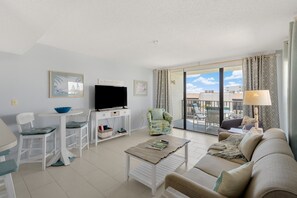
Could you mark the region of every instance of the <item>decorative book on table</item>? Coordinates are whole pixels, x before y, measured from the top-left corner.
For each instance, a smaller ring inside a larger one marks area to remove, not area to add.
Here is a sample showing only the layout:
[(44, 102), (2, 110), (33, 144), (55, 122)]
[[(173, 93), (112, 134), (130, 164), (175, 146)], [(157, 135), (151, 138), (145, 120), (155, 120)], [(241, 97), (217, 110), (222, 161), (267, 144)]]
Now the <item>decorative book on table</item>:
[(146, 148), (148, 148), (158, 150), (162, 150), (168, 146), (169, 142), (165, 140), (159, 140), (155, 141), (147, 145)]

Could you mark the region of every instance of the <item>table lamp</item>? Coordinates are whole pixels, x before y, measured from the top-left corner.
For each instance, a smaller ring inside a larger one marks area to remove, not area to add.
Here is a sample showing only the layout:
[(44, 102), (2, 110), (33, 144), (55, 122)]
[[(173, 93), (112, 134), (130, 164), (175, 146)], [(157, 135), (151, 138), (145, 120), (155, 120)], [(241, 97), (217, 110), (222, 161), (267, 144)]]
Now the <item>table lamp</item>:
[(256, 106), (266, 106), (271, 105), (271, 102), (269, 90), (251, 90), (249, 91), (245, 91), (243, 102), (243, 104), (248, 105), (254, 105), (254, 117), (256, 121), (255, 126), (255, 127), (257, 130), (259, 126), (258, 117), (258, 107)]

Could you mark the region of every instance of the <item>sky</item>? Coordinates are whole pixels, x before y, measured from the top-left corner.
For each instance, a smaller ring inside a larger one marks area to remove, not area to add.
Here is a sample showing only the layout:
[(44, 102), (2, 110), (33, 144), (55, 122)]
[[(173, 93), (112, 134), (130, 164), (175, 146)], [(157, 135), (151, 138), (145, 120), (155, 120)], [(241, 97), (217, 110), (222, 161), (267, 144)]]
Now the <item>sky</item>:
[[(199, 74), (191, 75), (187, 76), (186, 83), (187, 81), (187, 93), (198, 93), (203, 92), (206, 90), (213, 90), (216, 92), (220, 91), (219, 90), (219, 72), (212, 72), (214, 73)], [(234, 70), (232, 71), (225, 71), (224, 74), (224, 86), (235, 86), (242, 85), (242, 70)]]

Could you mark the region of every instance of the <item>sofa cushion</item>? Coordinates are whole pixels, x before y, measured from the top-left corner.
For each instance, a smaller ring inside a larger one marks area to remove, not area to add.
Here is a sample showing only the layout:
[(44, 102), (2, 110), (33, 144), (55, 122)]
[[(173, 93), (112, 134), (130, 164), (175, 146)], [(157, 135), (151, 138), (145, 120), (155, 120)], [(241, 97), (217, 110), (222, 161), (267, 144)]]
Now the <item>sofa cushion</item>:
[(151, 110), (152, 118), (154, 120), (163, 120), (164, 119), (163, 116), (164, 109), (156, 108)]
[(201, 185), (207, 188), (212, 189), (217, 179), (218, 178), (211, 175), (210, 175), (201, 170), (196, 168), (192, 168), (184, 174), (184, 176), (193, 181), (200, 184)]
[(245, 157), (246, 159), (250, 161), (251, 158), (255, 148), (259, 142), (262, 138), (263, 135), (258, 133), (249, 132), (247, 133), (246, 133), (244, 137), (240, 143), (238, 147), (239, 149)]
[(259, 142), (259, 143), (255, 149), (251, 160), (255, 162), (268, 155), (278, 153), (285, 154), (293, 158), (294, 158), (294, 156), (288, 144), (285, 140), (281, 139), (267, 139)]
[(265, 131), (262, 139), (264, 140), (269, 139), (282, 139), (286, 141), (287, 141), (286, 135), (285, 134), (283, 130), (276, 128), (272, 128), (270, 129), (269, 129)]
[(272, 154), (263, 158), (256, 162), (253, 169), (252, 178), (249, 185), (246, 190), (245, 195), (246, 198), (253, 197), (277, 197), (282, 194), (291, 195), (285, 197), (296, 197), (297, 193), (297, 187), (296, 189), (297, 179), (297, 164), (295, 160), (288, 155), (280, 154)]
[(217, 180), (213, 189), (215, 191), (228, 197), (238, 197), (242, 194), (248, 183), (251, 177), (254, 162), (249, 162), (236, 168), (228, 171), (223, 170)]
[[(240, 164), (229, 161), (219, 157), (213, 156), (207, 154), (199, 160), (197, 164), (194, 167), (199, 169), (215, 177), (218, 177), (223, 170), (229, 171), (240, 166)], [(218, 165), (219, 163), (219, 167)]]

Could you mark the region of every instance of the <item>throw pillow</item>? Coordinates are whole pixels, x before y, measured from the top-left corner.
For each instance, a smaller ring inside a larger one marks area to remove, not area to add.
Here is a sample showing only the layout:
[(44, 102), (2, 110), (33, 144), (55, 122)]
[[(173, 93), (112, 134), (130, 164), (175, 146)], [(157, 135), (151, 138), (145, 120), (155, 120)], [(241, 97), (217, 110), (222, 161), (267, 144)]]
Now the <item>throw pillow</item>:
[(262, 138), (263, 134), (260, 134), (256, 132), (249, 132), (247, 133), (246, 133), (239, 145), (238, 147), (239, 149), (248, 161), (250, 161), (255, 148), (259, 142)]
[(163, 120), (164, 119), (163, 116), (164, 109), (159, 109), (161, 108), (157, 109), (152, 109), (151, 111), (152, 115), (152, 119), (155, 120)]
[(227, 197), (240, 197), (248, 183), (251, 177), (254, 163), (253, 161), (244, 164), (237, 168), (227, 171), (223, 170), (217, 180), (213, 189), (217, 192)]
[(242, 120), (241, 126), (255, 124), (256, 123), (256, 119), (254, 118), (252, 118), (248, 116), (244, 116)]

